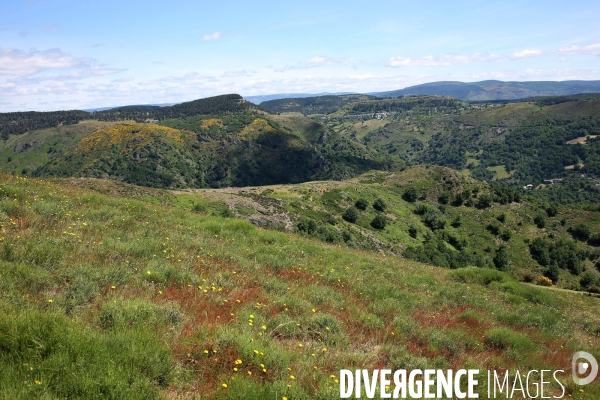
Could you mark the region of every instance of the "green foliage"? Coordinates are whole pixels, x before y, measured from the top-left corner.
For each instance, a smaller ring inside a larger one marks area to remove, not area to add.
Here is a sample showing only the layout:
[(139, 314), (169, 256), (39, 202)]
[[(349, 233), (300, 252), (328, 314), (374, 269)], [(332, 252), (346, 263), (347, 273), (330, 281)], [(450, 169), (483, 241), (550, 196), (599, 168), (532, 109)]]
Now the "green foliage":
[(569, 229), (569, 231), (573, 237), (574, 238), (578, 240), (585, 241), (587, 241), (590, 237), (592, 233), (590, 227), (585, 224), (579, 224)]
[(529, 249), (532, 257), (539, 263), (544, 266), (548, 266), (555, 263), (562, 269), (566, 269), (575, 275), (579, 275), (583, 271), (582, 261), (586, 258), (584, 253), (578, 250), (574, 242), (561, 239), (554, 241), (541, 238), (535, 238), (529, 245)]
[(408, 232), (411, 237), (416, 239), (418, 234), (418, 231), (415, 225), (411, 225), (409, 228)]
[(497, 249), (495, 256), (493, 260), (495, 266), (498, 270), (505, 271), (508, 267), (509, 260), (508, 253), (506, 246), (502, 245)]
[(402, 196), (402, 197), (405, 201), (413, 203), (417, 200), (418, 196), (417, 190), (413, 186), (409, 186), (404, 192)]
[(373, 204), (373, 208), (378, 211), (383, 212), (386, 210), (387, 206), (383, 199), (379, 198), (375, 200)]
[(358, 220), (359, 214), (356, 208), (357, 207), (350, 207), (345, 211), (343, 215), (343, 219), (351, 223), (355, 223)]
[(358, 209), (365, 211), (368, 207), (369, 204), (367, 200), (363, 198), (359, 198), (355, 203), (355, 207)]
[(374, 229), (382, 230), (386, 228), (387, 224), (387, 219), (384, 215), (378, 214), (373, 219), (370, 224)]

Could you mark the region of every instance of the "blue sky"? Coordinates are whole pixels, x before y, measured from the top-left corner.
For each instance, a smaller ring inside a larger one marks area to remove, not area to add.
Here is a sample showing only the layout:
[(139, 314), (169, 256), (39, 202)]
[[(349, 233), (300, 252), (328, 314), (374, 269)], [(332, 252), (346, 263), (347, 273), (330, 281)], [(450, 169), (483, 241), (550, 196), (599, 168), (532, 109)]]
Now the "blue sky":
[(443, 80), (475, 81), (489, 79), (526, 81), (539, 80), (600, 80), (600, 1), (410, 1), (254, 1), (186, 1), (182, 0), (134, 2), (123, 0), (11, 0), (0, 4), (0, 111), (76, 109), (118, 105), (179, 102), (225, 93), (237, 93), (248, 96), (277, 93), (368, 92), (398, 89), (421, 83)]

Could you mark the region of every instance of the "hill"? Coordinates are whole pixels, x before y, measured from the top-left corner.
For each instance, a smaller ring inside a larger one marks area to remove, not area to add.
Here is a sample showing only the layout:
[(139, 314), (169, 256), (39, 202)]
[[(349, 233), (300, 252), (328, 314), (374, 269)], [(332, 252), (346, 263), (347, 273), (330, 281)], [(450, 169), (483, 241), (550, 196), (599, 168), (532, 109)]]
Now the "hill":
[[(119, 123), (79, 136), (79, 141), (61, 142), (61, 152), (40, 154), (55, 141), (56, 135), (43, 135), (32, 132), (21, 138), (36, 142), (23, 149), (18, 160), (11, 160), (7, 167), (18, 165), (36, 176), (79, 176), (116, 179), (131, 183), (153, 187), (171, 187), (176, 188), (237, 186), (300, 182), (322, 178), (343, 179), (371, 169), (399, 168), (400, 164), (392, 162), (372, 151), (368, 154), (361, 145), (329, 132), (320, 124), (311, 132), (312, 121), (295, 118), (290, 124), (280, 118), (281, 124), (262, 113), (238, 113), (166, 119), (161, 124)], [(48, 160), (45, 164), (33, 169), (42, 160)], [(31, 164), (11, 164), (20, 160)]]
[[(542, 276), (550, 276), (559, 287), (582, 291), (596, 284), (600, 291), (600, 235), (600, 210), (599, 206), (581, 207), (567, 207), (536, 200), (510, 188), (485, 184), (447, 168), (418, 166), (399, 172), (370, 172), (349, 180), (314, 182), (292, 185), (178, 192), (172, 204), (205, 212), (230, 213), (262, 227), (295, 232), (333, 244), (401, 256), (447, 268), (459, 268), (474, 265), (483, 268), (499, 269), (519, 280), (538, 282)], [(547, 253), (557, 246), (570, 255), (556, 260), (556, 267), (536, 256), (535, 245), (545, 246)], [(213, 209), (215, 203), (226, 204), (227, 208)], [(593, 283), (581, 281), (593, 277)]]
[[(200, 214), (159, 203), (152, 190), (92, 179), (40, 180), (0, 174), (0, 216), (2, 223), (0, 294), (0, 341), (1, 397), (16, 399), (43, 398), (92, 398), (101, 392), (104, 397), (136, 399), (171, 398), (339, 398), (339, 370), (343, 368), (471, 368), (505, 370), (564, 369), (558, 377), (570, 395), (578, 399), (580, 389), (570, 379), (572, 353), (581, 350), (600, 356), (597, 334), (600, 321), (597, 299), (566, 291), (551, 291), (519, 283), (504, 273), (485, 268), (442, 269), (397, 257), (328, 245), (294, 234), (267, 231), (236, 219)], [(597, 384), (584, 388), (589, 399), (600, 395)], [(560, 386), (546, 386), (547, 394), (559, 396)], [(119, 196), (99, 193), (113, 185)], [(75, 187), (83, 184), (97, 187), (95, 191)], [(487, 389), (483, 383), (479, 388), (482, 397)]]
[(289, 98), (265, 101), (261, 102), (260, 106), (274, 113), (285, 113), (298, 112), (304, 115), (317, 114), (328, 114), (336, 111), (340, 108), (347, 104), (369, 99), (373, 96), (349, 94), (351, 95), (334, 95), (299, 98)]
[(450, 81), (434, 82), (413, 86), (398, 90), (374, 93), (371, 94), (380, 97), (393, 97), (413, 95), (435, 95), (450, 96), (465, 101), (482, 101), (522, 99), (537, 96), (560, 96), (584, 93), (600, 93), (600, 81), (566, 81), (558, 82), (552, 81), (508, 82), (490, 80), (469, 83)]

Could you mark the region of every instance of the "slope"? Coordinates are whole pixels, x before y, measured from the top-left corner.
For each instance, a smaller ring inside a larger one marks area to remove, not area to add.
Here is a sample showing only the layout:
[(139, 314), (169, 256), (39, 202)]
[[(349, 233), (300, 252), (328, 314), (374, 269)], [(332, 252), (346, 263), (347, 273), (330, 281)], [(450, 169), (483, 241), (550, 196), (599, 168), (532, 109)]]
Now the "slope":
[(482, 101), (522, 99), (537, 96), (560, 96), (584, 93), (600, 93), (600, 81), (564, 81), (560, 82), (548, 81), (518, 82), (508, 82), (489, 80), (490, 81), (473, 82), (469, 83), (449, 81), (434, 82), (413, 86), (398, 90), (375, 93), (372, 94), (381, 97), (394, 97), (412, 95), (438, 95), (449, 96), (466, 101)]
[[(101, 392), (104, 397), (138, 399), (169, 398), (339, 398), (339, 370), (343, 368), (440, 369), (474, 368), (503, 370), (560, 369), (566, 371), (557, 375), (573, 398), (584, 398), (570, 379), (572, 353), (581, 350), (600, 356), (598, 337), (599, 312), (597, 299), (566, 292), (548, 292), (516, 282), (501, 272), (475, 268), (448, 271), (395, 257), (326, 245), (294, 235), (266, 231), (236, 219), (200, 215), (140, 199), (108, 196), (71, 186), (67, 181), (29, 179), (1, 174), (0, 179), (0, 217), (3, 223), (0, 259), (0, 371), (0, 396), (13, 399), (46, 398), (92, 398)], [(584, 388), (588, 399), (600, 395), (597, 383)], [(546, 395), (561, 395), (560, 386), (546, 386)], [(483, 384), (479, 386), (480, 397), (487, 391)]]

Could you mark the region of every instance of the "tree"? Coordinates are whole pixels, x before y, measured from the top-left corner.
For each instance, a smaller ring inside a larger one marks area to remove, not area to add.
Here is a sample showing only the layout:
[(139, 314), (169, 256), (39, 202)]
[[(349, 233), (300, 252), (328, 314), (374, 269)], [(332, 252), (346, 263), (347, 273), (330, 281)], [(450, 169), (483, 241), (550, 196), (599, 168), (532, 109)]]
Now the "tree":
[(357, 220), (359, 216), (359, 214), (356, 208), (354, 207), (349, 207), (345, 212), (342, 217), (346, 221), (351, 223), (355, 223)]
[(408, 231), (408, 232), (411, 237), (416, 239), (418, 234), (418, 231), (415, 225), (411, 225)]
[(367, 209), (368, 205), (369, 205), (367, 200), (363, 198), (361, 198), (357, 200), (355, 204), (355, 207), (363, 211)]
[(383, 215), (379, 214), (374, 217), (374, 219), (370, 222), (371, 226), (375, 229), (381, 230), (385, 229), (385, 228), (387, 224), (387, 218)]
[(378, 211), (383, 212), (386, 210), (387, 206), (385, 202), (380, 198), (378, 198), (373, 204), (373, 208)]
[(502, 245), (501, 245), (496, 252), (496, 254), (493, 260), (494, 264), (498, 270), (502, 270), (502, 271), (507, 269), (509, 260), (507, 251), (506, 246)]
[(544, 276), (552, 280), (553, 284), (554, 283), (558, 282), (560, 274), (559, 268), (557, 264), (556, 263), (552, 263), (544, 272)]
[(410, 186), (405, 191), (402, 196), (403, 199), (408, 202), (414, 202), (417, 200), (418, 196), (417, 190), (414, 187)]

